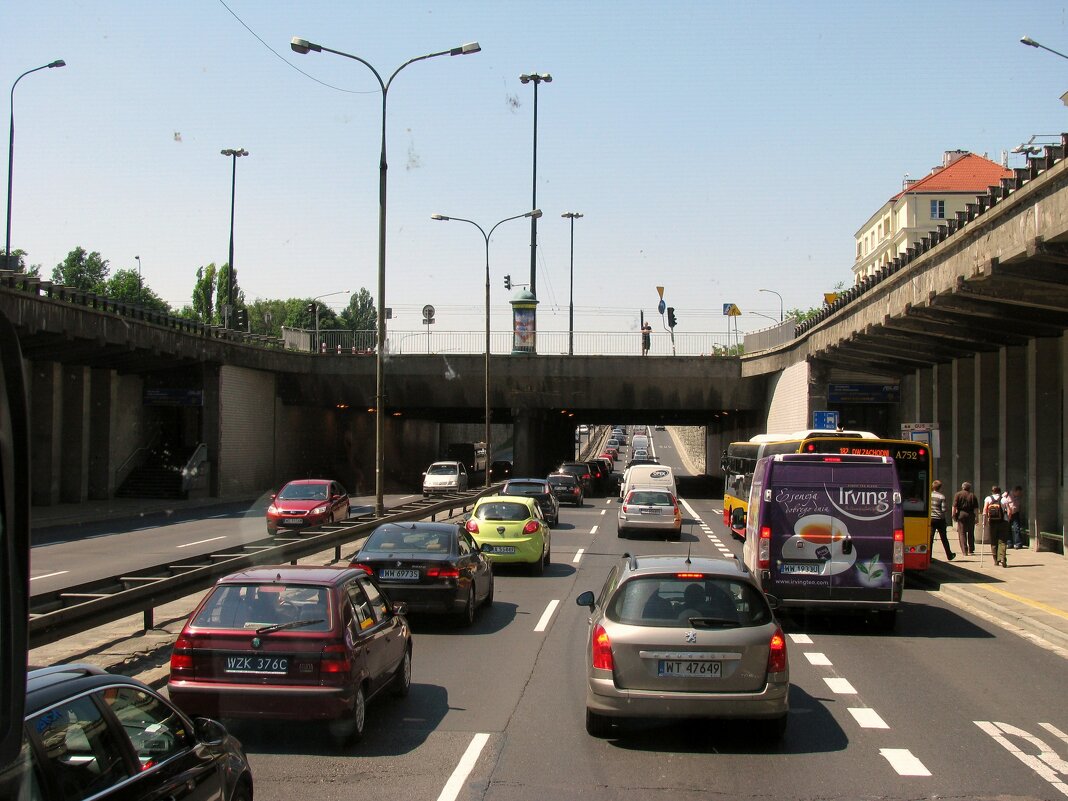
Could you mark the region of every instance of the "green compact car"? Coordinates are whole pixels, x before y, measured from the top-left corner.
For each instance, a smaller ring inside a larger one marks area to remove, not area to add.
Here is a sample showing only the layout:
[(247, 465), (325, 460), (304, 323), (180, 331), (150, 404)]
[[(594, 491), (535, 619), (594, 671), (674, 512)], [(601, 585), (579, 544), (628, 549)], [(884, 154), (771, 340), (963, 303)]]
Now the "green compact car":
[(541, 575), (550, 561), (551, 544), (549, 527), (542, 514), (536, 500), (529, 496), (498, 496), (481, 497), (476, 503), (466, 524), (466, 528), (486, 556), (498, 564), (509, 564), (520, 563), (529, 564), (532, 575)]

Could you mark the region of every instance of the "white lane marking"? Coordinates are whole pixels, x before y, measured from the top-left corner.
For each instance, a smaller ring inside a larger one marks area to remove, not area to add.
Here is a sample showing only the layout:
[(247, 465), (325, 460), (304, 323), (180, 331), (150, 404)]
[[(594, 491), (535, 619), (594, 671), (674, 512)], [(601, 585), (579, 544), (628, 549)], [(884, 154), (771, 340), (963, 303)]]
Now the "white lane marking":
[(789, 636), (792, 642), (796, 644), (812, 644), (813, 641), (809, 635), (802, 633), (790, 633)]
[(30, 581), (58, 576), (68, 573), (70, 571), (63, 570), (41, 575), (35, 576), (30, 577)]
[(467, 780), (489, 738), (489, 733), (476, 733), (437, 799), (437, 801), (455, 801), (459, 794), (464, 788)]
[(600, 511), (600, 515), (603, 516), (606, 514), (607, 510), (608, 509), (603, 509)]
[(550, 601), (534, 629), (535, 632), (541, 632), (545, 631), (554, 612), (559, 603), (559, 600), (555, 599)]
[(1068, 744), (1068, 734), (1067, 734), (1051, 724), (1039, 722), (1039, 725), (1056, 736), (1067, 744)]
[(889, 727), (873, 708), (849, 708), (848, 711), (862, 728), (870, 728), (889, 729)]
[[(1068, 785), (1063, 782), (1057, 773), (1068, 773), (1068, 767), (1051, 747), (1038, 738), (1019, 728), (1001, 722), (972, 721), (1007, 750), (1063, 794), (1068, 796)], [(1039, 752), (1037, 756), (1025, 752), (1007, 738), (1006, 734), (1018, 737), (1028, 742)]]
[(598, 529), (598, 528), (597, 524), (591, 528), (590, 533), (592, 535), (596, 533)]
[(411, 495), (403, 496), (398, 499), (398, 501), (405, 501), (411, 498), (417, 498), (421, 496), (414, 494)]
[(216, 537), (207, 539), (176, 546), (176, 548), (183, 548), (206, 543), (219, 540), (226, 538), (226, 535)]
[(689, 516), (694, 519), (698, 520), (702, 519), (700, 517), (686, 501), (682, 499), (679, 499), (679, 503), (685, 508)]
[(804, 654), (812, 666), (830, 666), (833, 664), (824, 653), (816, 652), (805, 652)]
[(930, 772), (919, 759), (912, 755), (908, 749), (898, 749), (882, 748), (879, 753), (886, 759), (899, 775), (906, 776), (931, 776)]
[(831, 691), (837, 694), (856, 694), (856, 690), (846, 678), (833, 678), (823, 677)]
[(581, 548), (577, 551), (572, 563), (578, 563), (581, 559), (585, 549)]

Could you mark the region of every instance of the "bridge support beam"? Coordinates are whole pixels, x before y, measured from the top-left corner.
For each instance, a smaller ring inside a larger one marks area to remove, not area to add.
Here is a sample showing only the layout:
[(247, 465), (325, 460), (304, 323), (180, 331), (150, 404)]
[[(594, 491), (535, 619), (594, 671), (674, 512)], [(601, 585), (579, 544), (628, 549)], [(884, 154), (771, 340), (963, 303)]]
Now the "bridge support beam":
[(955, 359), (952, 364), (952, 411), (951, 418), (954, 422), (951, 441), (952, 472), (955, 478), (956, 490), (965, 480), (973, 483), (973, 490), (978, 494), (981, 488), (978, 482), (974, 452), (975, 406), (975, 367), (973, 358)]
[(59, 435), (62, 458), (60, 462), (60, 501), (66, 503), (80, 503), (88, 500), (90, 409), (90, 368), (79, 366), (65, 366), (62, 372), (62, 385), (60, 401), (62, 408), (62, 427)]
[(998, 462), (1000, 431), (999, 424), (1001, 417), (999, 410), (1000, 384), (1003, 379), (999, 370), (999, 352), (989, 353), (977, 353), (974, 359), (975, 375), (973, 440), (974, 444), (975, 470), (974, 492), (981, 499), (988, 495), (992, 486), (1002, 482), (1003, 465)]
[(1065, 409), (1066, 389), (1063, 379), (1068, 362), (1068, 336), (1063, 335), (1059, 338), (1032, 339), (1027, 348), (1027, 379), (1028, 385), (1026, 413), (1028, 424), (1027, 443), (1028, 463), (1024, 502), (1032, 536), (1032, 548), (1036, 545), (1035, 531), (1061, 531), (1061, 523), (1068, 505), (1064, 480), (1068, 475), (1062, 476), (1066, 464), (1061, 458), (1061, 448), (1068, 444), (1068, 413)]
[(1007, 491), (1017, 484), (1023, 485), (1027, 470), (1027, 424), (1026, 413), (1030, 391), (1030, 383), (1027, 379), (1027, 347), (1013, 346), (1002, 348), (999, 354), (1000, 391), (999, 406), (999, 431), (998, 463), (1001, 467), (1000, 475), (1002, 488)]
[(31, 440), (35, 445), (31, 450), (31, 496), (33, 505), (50, 506), (58, 502), (60, 495), (60, 481), (62, 413), (62, 389), (61, 366), (56, 362), (41, 361), (33, 363), (30, 392)]
[(952, 447), (957, 426), (953, 411), (953, 363), (943, 363), (934, 365), (932, 385), (932, 404), (934, 420), (938, 425), (939, 448), (935, 451), (938, 455), (932, 465), (933, 477), (941, 479), (944, 485), (943, 492), (951, 499), (958, 489), (963, 478), (956, 473)]
[(116, 408), (116, 388), (115, 375), (112, 370), (98, 368), (91, 370), (89, 400), (89, 452), (88, 459), (89, 469), (88, 498), (94, 500), (103, 500), (113, 497), (116, 489), (115, 482), (115, 469), (112, 452), (112, 435), (113, 415)]

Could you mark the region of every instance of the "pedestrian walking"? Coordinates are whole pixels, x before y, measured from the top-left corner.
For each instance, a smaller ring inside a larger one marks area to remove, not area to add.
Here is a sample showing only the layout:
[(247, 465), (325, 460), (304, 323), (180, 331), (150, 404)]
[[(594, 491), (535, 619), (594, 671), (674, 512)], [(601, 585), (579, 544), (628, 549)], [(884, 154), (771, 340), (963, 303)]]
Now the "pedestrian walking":
[(1014, 549), (1021, 549), (1027, 546), (1027, 525), (1023, 507), (1023, 490), (1020, 485), (1016, 485), (1009, 495), (1010, 503), (1010, 513), (1009, 520), (1010, 524), (1011, 544)]
[(976, 521), (976, 514), (980, 506), (978, 499), (972, 491), (972, 486), (970, 482), (965, 481), (954, 497), (952, 508), (952, 519), (956, 525), (960, 550), (965, 555), (974, 555), (974, 529)]
[(650, 323), (646, 322), (642, 324), (641, 331), (642, 353), (643, 356), (647, 355), (651, 347), (651, 336), (652, 328)]
[(1007, 567), (1006, 553), (1008, 541), (1010, 536), (1010, 526), (1007, 517), (1005, 495), (997, 484), (991, 488), (991, 494), (984, 499), (982, 512), (984, 526), (996, 565)]
[(956, 554), (951, 551), (947, 534), (946, 507), (946, 497), (941, 493), (942, 481), (935, 479), (932, 484), (932, 490), (930, 502), (930, 508), (931, 530), (929, 546), (929, 553), (933, 552), (934, 534), (938, 533), (946, 555), (947, 559), (951, 561), (955, 558)]

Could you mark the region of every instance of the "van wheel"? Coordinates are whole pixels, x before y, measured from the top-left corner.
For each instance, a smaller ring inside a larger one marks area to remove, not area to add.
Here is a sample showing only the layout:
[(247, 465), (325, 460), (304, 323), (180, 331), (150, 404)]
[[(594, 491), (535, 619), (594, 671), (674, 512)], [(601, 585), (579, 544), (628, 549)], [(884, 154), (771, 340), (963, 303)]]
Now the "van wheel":
[(588, 709), (586, 711), (585, 725), (588, 734), (594, 737), (601, 738), (608, 737), (611, 731), (611, 722), (608, 717), (593, 712)]
[(625, 528), (617, 525), (617, 538), (627, 538), (627, 533)]

